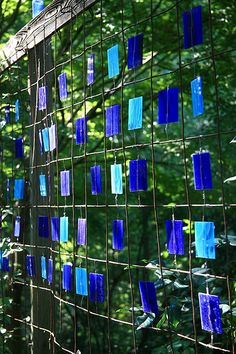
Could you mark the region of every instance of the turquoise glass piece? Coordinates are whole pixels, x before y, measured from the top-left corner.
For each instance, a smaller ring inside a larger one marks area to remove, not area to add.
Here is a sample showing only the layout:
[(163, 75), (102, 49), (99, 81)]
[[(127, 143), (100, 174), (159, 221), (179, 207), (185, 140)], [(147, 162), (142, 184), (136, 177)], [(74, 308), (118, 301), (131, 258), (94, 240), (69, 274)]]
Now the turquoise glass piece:
[(114, 46), (110, 48), (107, 50), (108, 66), (108, 77), (111, 78), (112, 78), (118, 75), (119, 73), (119, 49), (118, 45), (114, 45)]
[(46, 176), (44, 175), (39, 175), (40, 189), (40, 194), (42, 197), (46, 197), (47, 195), (46, 180)]
[(60, 217), (60, 241), (63, 242), (68, 242), (68, 217), (64, 216), (62, 217)]
[(122, 176), (122, 164), (113, 164), (115, 165), (111, 165), (111, 184), (112, 194), (123, 194)]
[(49, 128), (45, 127), (47, 128), (42, 129), (42, 136), (43, 142), (44, 152), (48, 152), (50, 150), (49, 143)]
[(216, 257), (215, 252), (215, 229), (214, 222), (206, 222), (203, 221), (199, 222), (195, 222), (195, 237), (196, 257), (200, 258), (213, 259), (217, 258)]
[(142, 128), (142, 120), (143, 102), (143, 98), (142, 96), (131, 99), (129, 99), (128, 118), (128, 130), (132, 130)]
[(47, 275), (46, 262), (46, 258), (45, 256), (41, 256), (41, 276), (43, 279), (47, 279)]
[(77, 267), (75, 268), (76, 284), (76, 294), (84, 296), (87, 296), (88, 294), (87, 277), (87, 269), (85, 268), (81, 268)]

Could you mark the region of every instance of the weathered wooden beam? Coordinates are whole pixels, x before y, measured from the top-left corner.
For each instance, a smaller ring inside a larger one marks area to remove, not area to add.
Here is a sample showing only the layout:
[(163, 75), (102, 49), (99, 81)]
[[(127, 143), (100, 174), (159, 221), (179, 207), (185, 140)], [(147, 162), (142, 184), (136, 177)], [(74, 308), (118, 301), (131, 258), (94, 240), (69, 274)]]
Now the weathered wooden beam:
[(55, 0), (43, 10), (37, 17), (33, 19), (11, 38), (4, 47), (0, 49), (0, 73), (2, 72), (26, 54), (28, 50), (32, 48), (54, 33), (55, 31), (59, 29), (77, 15), (81, 13), (98, 0)]

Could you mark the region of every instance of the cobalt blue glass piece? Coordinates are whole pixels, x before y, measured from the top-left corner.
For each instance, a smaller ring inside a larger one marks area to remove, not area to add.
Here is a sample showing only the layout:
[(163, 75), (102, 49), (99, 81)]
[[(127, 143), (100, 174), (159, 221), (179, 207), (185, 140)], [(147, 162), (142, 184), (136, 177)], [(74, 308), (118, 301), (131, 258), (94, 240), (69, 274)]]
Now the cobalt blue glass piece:
[(30, 255), (27, 255), (26, 258), (26, 271), (28, 276), (32, 277), (36, 275), (36, 274), (35, 257)]
[(32, 14), (33, 18), (37, 16), (42, 10), (43, 12), (44, 6), (44, 0), (32, 0)]
[(220, 304), (220, 300), (218, 296), (201, 293), (199, 293), (200, 316), (201, 318), (201, 326), (203, 330), (211, 332), (211, 333), (222, 334), (222, 324), (221, 317)]
[(202, 15), (202, 6), (192, 8), (190, 11), (185, 11), (182, 15), (183, 21), (184, 43), (184, 48), (187, 49), (193, 46), (198, 45), (203, 43), (203, 36)]
[(50, 151), (54, 151), (52, 150), (56, 149), (56, 125), (54, 124), (49, 127), (49, 147)]
[(101, 171), (101, 167), (99, 166), (94, 166), (90, 168), (90, 175), (91, 187), (92, 195), (97, 195), (102, 193), (102, 188)]
[(112, 194), (123, 194), (122, 176), (122, 164), (113, 164), (115, 165), (111, 165), (111, 186)]
[(47, 128), (42, 129), (42, 136), (43, 142), (44, 152), (48, 152), (50, 150), (49, 143), (49, 128), (45, 127)]
[(90, 273), (89, 277), (90, 279), (90, 301), (95, 302), (104, 303), (105, 298), (104, 289), (104, 277), (102, 274), (94, 273)]
[(158, 314), (158, 307), (157, 303), (156, 292), (155, 287), (153, 282), (139, 281), (139, 287), (141, 298), (143, 310), (145, 312), (150, 312), (156, 314)]
[(59, 217), (52, 217), (51, 220), (51, 229), (52, 241), (59, 241)]
[(18, 122), (20, 118), (20, 102), (18, 98), (15, 103), (15, 122)]
[(45, 256), (41, 256), (41, 276), (43, 279), (47, 279), (47, 275), (46, 262), (46, 258)]
[(48, 274), (47, 279), (49, 284), (52, 284), (53, 280), (53, 261), (52, 259), (48, 259)]
[(147, 191), (148, 187), (147, 167), (147, 161), (145, 160), (130, 160), (129, 164), (130, 174), (130, 192), (143, 191)]
[(72, 267), (71, 263), (68, 263), (63, 265), (63, 271), (62, 282), (62, 286), (65, 291), (71, 291), (72, 285)]
[(6, 105), (5, 108), (5, 119), (6, 123), (10, 123), (10, 105)]
[(132, 69), (134, 68), (142, 65), (143, 49), (143, 34), (140, 34), (133, 37), (128, 38), (128, 69)]
[(118, 45), (115, 45), (107, 50), (108, 66), (108, 75), (109, 79), (114, 77), (118, 75), (119, 73), (119, 49)]
[(62, 73), (58, 76), (59, 86), (59, 95), (61, 100), (66, 99), (68, 97), (67, 84), (67, 76), (65, 72), (63, 73)]
[(76, 267), (75, 269), (76, 285), (76, 294), (78, 295), (87, 296), (88, 294), (87, 277), (87, 269), (85, 268), (80, 268)]
[(87, 229), (86, 219), (79, 218), (78, 220), (78, 224), (77, 239), (77, 244), (80, 245), (85, 245), (86, 243), (86, 227)]
[(168, 88), (165, 90), (159, 91), (158, 94), (158, 124), (166, 124), (176, 122), (178, 122), (178, 103), (179, 89), (177, 88)]
[(20, 216), (16, 216), (14, 226), (14, 237), (15, 237), (19, 238), (20, 236), (21, 222), (21, 218)]
[(212, 189), (212, 177), (211, 168), (210, 153), (208, 152), (205, 152), (201, 153), (197, 153), (192, 155), (193, 164), (194, 176), (194, 181), (195, 189), (197, 190), (201, 190)]
[(202, 88), (202, 78), (200, 77), (198, 77), (192, 81), (191, 82), (191, 86), (192, 102), (193, 116), (196, 117), (203, 114), (204, 112), (204, 106)]
[(142, 96), (131, 99), (129, 99), (128, 118), (128, 130), (132, 130), (142, 128), (142, 124), (143, 98)]
[(64, 216), (62, 217), (60, 217), (60, 242), (68, 242), (68, 217)]
[(3, 256), (3, 252), (1, 250), (0, 253), (0, 270), (2, 270), (2, 265), (3, 261), (2, 260)]
[[(84, 117), (76, 120), (76, 143), (77, 145), (84, 144), (88, 142), (88, 135), (87, 122), (87, 118), (85, 119)], [(86, 124), (86, 128), (85, 126)]]
[(195, 241), (196, 253), (196, 257), (211, 259), (215, 259), (216, 258), (215, 251), (215, 229), (214, 222), (206, 222), (200, 221), (202, 222), (195, 222)]
[(175, 254), (184, 255), (184, 240), (183, 225), (183, 221), (179, 220), (166, 220), (166, 224), (167, 244), (167, 248), (169, 253), (171, 254)]
[(41, 110), (42, 110), (46, 109), (47, 99), (47, 90), (46, 86), (41, 86), (43, 87), (39, 87), (38, 96), (39, 101), (38, 105), (38, 109)]
[(46, 176), (44, 175), (39, 175), (40, 189), (40, 194), (42, 197), (46, 197), (47, 195), (46, 180)]
[(14, 200), (20, 200), (24, 199), (24, 179), (15, 179), (14, 184)]
[(4, 272), (8, 272), (10, 271), (9, 262), (9, 256), (3, 256), (2, 259), (2, 271)]
[(48, 238), (49, 236), (49, 223), (48, 216), (38, 216), (38, 235), (39, 237)]
[(88, 58), (87, 76), (87, 83), (88, 85), (92, 85), (94, 82), (95, 64), (95, 54), (90, 54)]
[(24, 154), (23, 147), (23, 139), (21, 138), (17, 138), (15, 141), (15, 158), (23, 158)]
[(67, 171), (61, 171), (60, 174), (61, 190), (61, 196), (70, 196), (70, 172), (69, 170)]
[(124, 247), (124, 220), (113, 220), (112, 225), (112, 236), (113, 234), (112, 243), (112, 248), (115, 250), (119, 251), (123, 249)]
[(115, 106), (111, 106), (106, 109), (106, 137), (109, 137), (115, 135), (120, 134), (120, 105), (113, 105)]
[(39, 139), (40, 153), (43, 154), (43, 143), (42, 132), (43, 131), (39, 130)]

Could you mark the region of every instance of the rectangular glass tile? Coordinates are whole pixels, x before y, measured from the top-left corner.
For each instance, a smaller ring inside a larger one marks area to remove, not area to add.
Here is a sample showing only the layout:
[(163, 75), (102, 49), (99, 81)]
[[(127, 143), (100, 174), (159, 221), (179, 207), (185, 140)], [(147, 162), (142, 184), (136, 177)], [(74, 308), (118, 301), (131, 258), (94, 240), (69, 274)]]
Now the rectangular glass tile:
[(72, 285), (72, 265), (69, 263), (63, 265), (62, 283), (62, 284), (63, 289), (66, 291), (71, 291)]
[(90, 168), (90, 173), (91, 189), (92, 195), (97, 195), (102, 193), (102, 188), (101, 171), (101, 167), (99, 166), (94, 166)]
[(39, 133), (38, 137), (39, 135), (39, 141), (40, 153), (43, 154), (43, 143), (42, 132), (40, 129), (38, 135)]
[(134, 68), (142, 65), (143, 49), (143, 34), (141, 34), (128, 38), (128, 69), (132, 69)]
[(89, 277), (90, 279), (90, 301), (95, 302), (104, 303), (105, 298), (104, 289), (104, 277), (102, 274), (94, 273), (90, 273)]
[(47, 279), (49, 284), (52, 284), (53, 280), (53, 261), (52, 259), (48, 259), (48, 274)]
[(48, 152), (50, 148), (49, 145), (49, 128), (45, 127), (47, 128), (42, 129), (42, 134), (43, 144), (44, 152)]
[(3, 256), (2, 259), (2, 271), (4, 272), (8, 272), (10, 271), (9, 260), (9, 256)]
[(92, 85), (94, 83), (95, 69), (95, 54), (90, 54), (88, 58), (87, 75), (87, 83), (88, 85)]
[(61, 100), (63, 100), (67, 98), (68, 97), (67, 84), (67, 76), (65, 72), (63, 73), (62, 73), (58, 76), (59, 86), (59, 95)]
[(153, 313), (158, 314), (158, 307), (157, 303), (156, 292), (155, 287), (153, 282), (141, 281), (139, 281), (139, 287), (143, 311), (149, 313), (149, 312)]
[(38, 104), (38, 108), (39, 110), (43, 110), (46, 109), (47, 99), (47, 91), (46, 86), (41, 86), (43, 87), (39, 87), (38, 96), (38, 100), (39, 100)]
[(3, 252), (1, 250), (0, 253), (0, 270), (2, 270), (2, 265), (3, 261), (2, 260), (3, 256)]
[(47, 273), (46, 264), (46, 260), (45, 256), (41, 256), (41, 276), (43, 279), (47, 279)]
[(15, 122), (18, 122), (20, 118), (20, 102), (18, 98), (15, 103)]
[(119, 251), (123, 249), (124, 247), (124, 220), (113, 220), (112, 225), (112, 236), (113, 234), (112, 243), (112, 248), (115, 250)]
[(49, 223), (48, 216), (38, 216), (38, 236), (41, 237), (48, 238), (49, 236)]
[(169, 254), (175, 254), (184, 255), (184, 240), (183, 225), (183, 221), (179, 220), (166, 220), (166, 225), (167, 243), (167, 247)]
[(15, 141), (15, 158), (23, 158), (24, 156), (23, 143), (23, 139), (21, 138), (17, 138)]
[(76, 267), (75, 269), (76, 283), (76, 294), (84, 296), (87, 296), (88, 294), (87, 277), (87, 269), (85, 268)]
[(222, 334), (222, 324), (221, 317), (220, 304), (220, 300), (218, 296), (201, 293), (199, 293), (199, 304), (200, 308), (201, 326), (203, 330), (211, 332), (211, 333)]
[(78, 220), (78, 227), (77, 240), (77, 244), (80, 245), (85, 245), (86, 243), (86, 227), (87, 227), (86, 223), (86, 219), (80, 218)]
[(194, 181), (195, 189), (197, 190), (201, 190), (212, 189), (212, 177), (211, 168), (210, 153), (208, 152), (205, 152), (201, 153), (197, 153), (192, 155), (193, 167), (194, 177)]
[(113, 46), (107, 50), (108, 66), (108, 75), (109, 79), (114, 77), (118, 75), (119, 73), (119, 49), (118, 45), (115, 45)]
[(128, 130), (131, 130), (138, 129), (142, 128), (142, 123), (143, 103), (143, 98), (142, 96), (131, 99), (129, 99), (128, 116)]
[(47, 195), (46, 180), (46, 176), (42, 174), (43, 175), (39, 175), (40, 190), (40, 194), (42, 197), (46, 197)]
[[(85, 119), (84, 117), (76, 120), (76, 144), (79, 145), (84, 144), (88, 142), (88, 137), (87, 122), (87, 118)], [(85, 126), (86, 124), (86, 128)]]
[(6, 105), (5, 108), (5, 113), (4, 111), (5, 119), (6, 123), (10, 123), (10, 105)]
[(115, 165), (111, 165), (111, 186), (112, 194), (123, 194), (122, 176), (122, 164), (113, 164)]
[(192, 81), (191, 82), (191, 86), (192, 102), (193, 116), (196, 117), (203, 114), (204, 112), (204, 106), (202, 88), (202, 78), (200, 77), (198, 77)]
[(14, 226), (14, 237), (20, 238), (18, 237), (20, 237), (21, 223), (21, 218), (20, 216), (16, 216)]
[(120, 134), (120, 105), (113, 105), (115, 106), (111, 106), (106, 109), (106, 137), (109, 137), (115, 135)]
[(60, 174), (61, 190), (61, 196), (70, 196), (70, 172), (69, 170), (67, 171), (61, 171)]
[(52, 241), (59, 241), (59, 217), (52, 217), (51, 220), (51, 227)]
[(68, 242), (68, 217), (64, 216), (62, 217), (60, 217), (60, 242)]
[(187, 49), (193, 46), (198, 45), (203, 43), (203, 35), (202, 14), (202, 6), (197, 6), (199, 7), (195, 7), (188, 11), (183, 12), (182, 16), (183, 20), (184, 43), (184, 48)]
[(20, 200), (24, 199), (24, 179), (15, 179), (14, 184), (14, 200)]
[(54, 151), (52, 150), (56, 149), (56, 124), (54, 124), (49, 127), (49, 145), (50, 151)]
[(200, 221), (202, 222), (195, 222), (195, 241), (196, 253), (196, 257), (211, 259), (215, 259), (216, 258), (215, 251), (215, 229), (214, 222), (206, 222)]
[(179, 89), (177, 88), (168, 88), (165, 90), (159, 91), (158, 94), (158, 124), (166, 124), (176, 122), (178, 122), (178, 103)]
[(36, 274), (35, 257), (30, 255), (27, 255), (26, 258), (26, 271), (28, 276), (32, 277), (36, 275)]
[(147, 167), (147, 161), (145, 160), (130, 160), (129, 164), (130, 174), (130, 192), (143, 191), (147, 191), (148, 187)]

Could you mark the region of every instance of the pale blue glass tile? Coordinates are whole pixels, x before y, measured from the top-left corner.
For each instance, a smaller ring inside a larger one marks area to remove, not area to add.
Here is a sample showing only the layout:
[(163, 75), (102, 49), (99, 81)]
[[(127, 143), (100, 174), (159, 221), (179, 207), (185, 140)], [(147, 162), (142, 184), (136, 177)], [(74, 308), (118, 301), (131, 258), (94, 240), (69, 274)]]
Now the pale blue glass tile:
[(123, 194), (122, 176), (122, 164), (113, 164), (115, 165), (111, 165), (111, 184), (112, 194)]
[(142, 96), (131, 99), (129, 99), (128, 118), (128, 130), (132, 130), (142, 128), (142, 118), (143, 102), (143, 98)]
[(40, 189), (40, 194), (42, 197), (46, 197), (47, 195), (46, 180), (46, 176), (44, 175), (39, 175)]
[(87, 269), (85, 268), (80, 268), (76, 267), (75, 269), (76, 283), (76, 294), (84, 296), (87, 296), (88, 294), (87, 277)]
[(64, 216), (62, 217), (60, 217), (60, 241), (63, 242), (67, 242), (68, 240), (68, 217)]
[(216, 258), (215, 251), (215, 229), (214, 222), (195, 222), (195, 241), (196, 253), (196, 257), (201, 258), (214, 259)]
[(111, 78), (112, 78), (118, 75), (119, 73), (119, 56), (118, 49), (119, 49), (118, 45), (114, 45), (114, 46), (110, 48), (107, 50), (108, 64), (108, 77)]
[(192, 103), (193, 115), (194, 117), (196, 117), (204, 113), (204, 106), (202, 88), (202, 78), (200, 77), (198, 77), (192, 81), (191, 82)]
[(47, 275), (46, 264), (46, 260), (45, 256), (41, 256), (41, 275), (43, 279), (47, 279)]
[(18, 122), (20, 118), (20, 102), (18, 98), (15, 103), (15, 122)]

